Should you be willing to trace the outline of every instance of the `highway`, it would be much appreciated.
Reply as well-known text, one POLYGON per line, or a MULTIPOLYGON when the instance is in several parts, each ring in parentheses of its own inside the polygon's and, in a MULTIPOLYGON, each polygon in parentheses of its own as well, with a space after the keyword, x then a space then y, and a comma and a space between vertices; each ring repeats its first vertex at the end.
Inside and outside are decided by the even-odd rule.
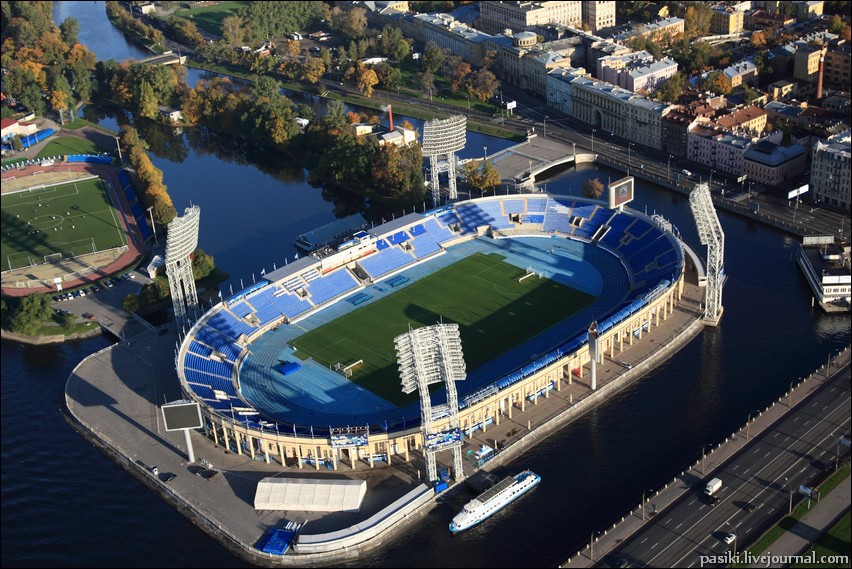
POLYGON ((606 558, 611 562, 617 559, 626 559, 632 567, 700 567, 701 556, 723 556, 728 551, 734 553, 755 540, 773 523, 788 513, 793 493, 797 493, 800 485, 807 485, 818 478, 825 469, 834 468, 836 453, 849 450, 838 445, 839 438, 850 431, 850 388, 849 365, 834 374, 826 386, 813 394, 779 422, 766 430, 724 465, 695 483, 693 489, 667 509, 656 514, 653 520, 623 543, 606 558), (707 481, 716 476, 723 481, 723 487, 717 494, 719 499, 715 507, 709 504, 703 493, 707 481), (729 545, 722 540, 727 533, 734 533, 737 539, 729 545), (745 510, 748 503, 755 507, 752 511, 745 510))

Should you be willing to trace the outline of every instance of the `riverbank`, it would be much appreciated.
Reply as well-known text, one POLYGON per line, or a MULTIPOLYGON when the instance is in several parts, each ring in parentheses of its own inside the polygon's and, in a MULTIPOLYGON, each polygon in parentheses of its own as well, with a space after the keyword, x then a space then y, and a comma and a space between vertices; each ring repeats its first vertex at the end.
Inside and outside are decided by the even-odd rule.
POLYGON ((102 331, 99 326, 83 332, 67 334, 50 334, 34 336, 25 335, 5 330, 0 330, 0 337, 4 340, 8 340, 30 345, 40 345, 65 342, 67 341, 85 339, 101 335, 102 331))

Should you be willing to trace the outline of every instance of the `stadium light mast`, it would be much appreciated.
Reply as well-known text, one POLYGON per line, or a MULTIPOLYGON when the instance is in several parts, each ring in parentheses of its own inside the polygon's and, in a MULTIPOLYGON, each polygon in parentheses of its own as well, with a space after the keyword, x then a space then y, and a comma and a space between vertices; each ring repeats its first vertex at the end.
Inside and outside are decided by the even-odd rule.
POLYGON ((430 482, 438 479, 436 455, 440 450, 451 449, 453 453, 453 473, 456 480, 464 479, 461 447, 462 443, 458 412, 458 401, 455 382, 466 379, 466 367, 463 356, 458 324, 440 324, 415 329, 394 338, 401 381, 402 391, 407 394, 419 389, 421 413, 421 429, 423 436, 427 475, 430 482), (428 386, 432 384, 445 382, 447 405, 432 406, 428 386), (434 424, 445 417, 449 417, 449 428, 442 431, 437 429, 434 424))
POLYGON ((704 323, 710 326, 717 326, 723 313, 722 296, 722 290, 727 278, 724 269, 724 234, 713 204, 708 183, 699 183, 689 195, 690 205, 697 227, 701 243, 707 246, 707 270, 705 300, 704 323))
POLYGON ((178 329, 194 321, 197 316, 198 299, 193 276, 190 256, 197 247, 200 217, 200 209, 198 205, 186 208, 184 216, 175 218, 167 226, 165 263, 176 321, 178 329))
POLYGON ((430 163, 430 186, 432 191, 433 205, 437 207, 440 203, 440 192, 439 173, 446 171, 448 175, 448 182, 449 186, 448 197, 451 202, 458 199, 456 183, 456 161, 455 152, 464 148, 466 143, 466 117, 462 115, 456 115, 444 120, 433 119, 424 123, 422 150, 423 155, 429 157, 430 163), (439 161, 441 156, 446 156, 446 161, 439 161))

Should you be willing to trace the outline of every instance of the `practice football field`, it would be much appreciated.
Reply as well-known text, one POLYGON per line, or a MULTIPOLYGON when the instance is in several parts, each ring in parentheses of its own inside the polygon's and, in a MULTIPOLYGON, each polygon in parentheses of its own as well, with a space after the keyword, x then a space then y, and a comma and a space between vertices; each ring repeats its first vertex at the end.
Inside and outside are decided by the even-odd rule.
POLYGON ((23 191, 2 195, 2 233, 0 257, 4 270, 29 266, 126 245, 127 238, 103 181, 99 179, 90 179, 49 187, 23 191))
POLYGON ((355 311, 295 339, 292 343, 301 359, 312 358, 325 366, 344 365, 363 359, 363 363, 353 368, 351 380, 399 406, 412 400, 401 392, 393 339, 409 329, 445 322, 459 324, 463 354, 469 372, 594 302, 594 297, 549 279, 533 276, 518 282, 527 271, 504 262, 502 255, 477 253, 418 281, 392 295, 355 311))

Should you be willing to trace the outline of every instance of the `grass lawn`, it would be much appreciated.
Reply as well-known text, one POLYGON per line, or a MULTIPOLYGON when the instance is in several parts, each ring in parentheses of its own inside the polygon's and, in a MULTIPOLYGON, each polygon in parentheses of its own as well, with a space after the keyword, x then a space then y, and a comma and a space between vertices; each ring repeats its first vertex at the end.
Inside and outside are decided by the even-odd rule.
POLYGON ((113 135, 118 134, 117 132, 114 132, 100 125, 81 118, 76 118, 73 120, 65 123, 61 128, 68 130, 77 130, 84 127, 88 126, 113 135))
POLYGON ((98 154, 106 150, 97 146, 90 141, 75 137, 62 137, 54 139, 50 142, 37 154, 36 158, 55 156, 62 156, 72 154, 98 154))
POLYGON ((4 270, 45 263, 45 256, 61 254, 62 258, 125 245, 128 241, 102 179, 93 179, 34 190, 22 191, 2 196, 2 235, 0 241, 0 262, 4 270))
POLYGON ((806 557, 814 556, 816 563, 797 563, 790 566, 793 567, 838 567, 837 560, 833 563, 820 563, 820 559, 824 559, 830 557, 846 556, 848 561, 852 544, 849 537, 852 533, 852 517, 848 510, 845 515, 833 526, 824 534, 818 539, 814 546, 809 549, 804 555, 806 557))
POLYGON ((222 23, 223 19, 229 16, 234 15, 243 7, 249 4, 249 2, 241 1, 225 1, 216 5, 191 9, 192 10, 182 9, 176 10, 173 15, 193 21, 199 29, 201 28, 217 36, 222 36, 222 23))
POLYGON ((393 339, 413 327, 454 322, 459 324, 464 357, 469 371, 474 369, 583 308, 593 301, 593 297, 548 279, 529 278, 519 283, 517 279, 527 272, 505 262, 500 255, 476 254, 430 275, 390 296, 338 319, 299 337, 292 343, 297 350, 296 355, 304 359, 310 357, 327 366, 340 362, 346 365, 363 358, 364 363, 353 370, 352 381, 399 405, 407 404, 414 398, 401 393, 393 339))

